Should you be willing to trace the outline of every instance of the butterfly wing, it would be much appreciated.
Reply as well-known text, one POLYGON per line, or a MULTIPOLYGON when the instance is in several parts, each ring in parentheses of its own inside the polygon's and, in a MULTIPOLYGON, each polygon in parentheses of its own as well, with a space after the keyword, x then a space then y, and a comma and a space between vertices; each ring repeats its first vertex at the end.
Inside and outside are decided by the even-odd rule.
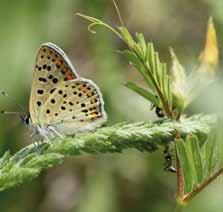
POLYGON ((78 78, 78 76, 70 61, 66 55, 59 47, 54 44, 50 43, 44 43, 40 48, 38 52, 35 64, 34 74, 31 92, 29 108, 31 120, 33 124, 37 124, 35 123, 43 124, 45 120, 40 118, 40 112, 47 99, 49 95, 51 95, 59 84, 66 81, 71 80, 78 78))
POLYGON ((54 126, 56 130, 63 134, 72 134, 78 131, 83 131, 92 129, 100 125, 106 121, 106 114, 104 110, 104 104, 101 93, 98 87, 90 80, 81 78, 73 80, 65 81, 58 85, 53 93, 49 95, 40 112, 40 119, 45 121, 46 125, 54 126))

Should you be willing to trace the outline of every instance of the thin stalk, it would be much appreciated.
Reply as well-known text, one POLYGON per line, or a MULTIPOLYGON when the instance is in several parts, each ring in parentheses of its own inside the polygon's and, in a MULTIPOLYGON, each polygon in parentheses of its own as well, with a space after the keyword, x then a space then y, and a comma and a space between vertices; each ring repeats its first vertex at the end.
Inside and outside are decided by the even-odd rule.
POLYGON ((94 34, 96 33, 93 29, 92 31, 92 27, 99 25, 99 26, 103 26, 112 32, 116 35, 122 40, 123 40, 121 34, 111 26, 103 22, 96 18, 94 18, 90 16, 84 15, 80 13, 76 13, 76 15, 81 17, 91 22, 92 23, 88 26, 88 30, 92 33, 94 34))
POLYGON ((180 203, 178 201, 174 210, 174 212, 182 212, 184 207, 185 206, 180 203))
POLYGON ((114 6, 118 16, 121 26, 124 26, 124 21, 123 20, 120 12, 116 2, 115 0, 112 0, 114 6))
POLYGON ((211 176, 205 181, 196 188, 195 190, 188 194, 184 196, 185 197, 181 200, 186 203, 187 202, 188 202, 192 199, 205 188, 211 183, 219 176, 223 173, 223 168, 219 170, 211 176))
POLYGON ((180 202, 182 202, 182 200, 184 196, 184 180, 182 170, 180 163, 179 158, 176 152, 176 160, 177 176, 177 200, 180 202))
MULTIPOLYGON (((184 178, 180 162, 178 155, 177 148, 176 149, 176 144, 175 144, 176 160, 177 177, 177 201, 179 204, 182 203, 182 200, 184 196, 184 178)), ((175 142, 179 142, 179 140, 177 140, 181 137, 179 132, 177 132, 175 142)))

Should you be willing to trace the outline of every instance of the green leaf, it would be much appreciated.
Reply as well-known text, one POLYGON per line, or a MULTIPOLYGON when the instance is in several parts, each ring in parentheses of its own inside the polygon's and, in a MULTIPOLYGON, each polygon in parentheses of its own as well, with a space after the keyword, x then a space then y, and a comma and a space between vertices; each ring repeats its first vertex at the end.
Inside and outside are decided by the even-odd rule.
POLYGON ((143 59, 144 60, 146 59, 147 49, 147 45, 143 34, 141 33, 136 33, 136 38, 138 45, 137 44, 138 50, 138 52, 140 52, 143 59))
POLYGON ((194 177, 192 172, 191 165, 189 161, 188 152, 186 145, 183 139, 180 139, 176 140, 177 153, 180 161, 180 162, 183 173, 184 179, 185 192, 188 193, 191 191, 192 191, 194 183, 194 177))
POLYGON ((174 82, 184 87, 186 82, 186 77, 185 70, 181 63, 179 61, 173 49, 171 48, 170 47, 170 52, 172 61, 172 65, 170 70, 171 72, 171 77, 172 77, 174 82))
POLYGON ((140 73, 144 79, 147 84, 148 85, 152 85, 148 87, 152 88, 151 89, 151 90, 155 90, 155 87, 154 89, 153 84, 151 80, 147 74, 146 73, 144 68, 142 64, 138 59, 136 55, 131 51, 127 50, 123 50, 125 51, 120 52, 125 55, 125 56, 129 61, 140 73))
POLYGON ((196 184, 202 182, 204 176, 203 170, 202 155, 201 150, 199 145, 199 141, 196 135, 190 135, 188 141, 190 143, 190 147, 192 155, 192 160, 194 165, 194 169, 196 174, 196 180, 197 178, 196 184))
POLYGON ((214 154, 218 153, 214 150, 216 150, 216 130, 214 133, 214 131, 210 133, 207 140, 203 146, 202 151, 203 149, 203 156, 205 163, 204 169, 205 173, 205 177, 208 177, 211 173, 215 167, 216 165, 216 161, 214 159, 216 155, 214 154))
POLYGON ((0 159, 0 168, 4 167, 5 165, 9 160, 10 156, 10 152, 8 151, 6 151, 2 157, 0 159))
POLYGON ((162 106, 167 103, 168 103, 168 107, 170 110, 171 112, 172 104, 172 94, 169 77, 167 73, 167 68, 165 63, 161 63, 159 58, 159 54, 154 50, 154 47, 152 43, 148 43, 147 46, 147 58, 145 62, 147 68, 146 71, 151 80, 154 89, 153 92, 157 94, 159 98, 159 99, 162 103, 162 106))
POLYGON ((145 98, 155 105, 158 106, 160 105, 157 98, 156 97, 153 93, 140 86, 133 82, 128 82, 124 85, 127 87, 137 93, 141 96, 145 98))
POLYGON ((123 39, 129 46, 129 47, 133 48, 135 44, 135 42, 132 36, 128 30, 127 28, 122 26, 123 27, 119 27, 119 29, 121 33, 123 39))
POLYGON ((160 103, 160 109, 170 110, 166 111, 167 115, 171 116, 172 106, 172 89, 170 83, 169 77, 167 73, 167 68, 165 63, 161 63, 160 61, 158 52, 156 52, 152 43, 147 43, 142 33, 136 33, 135 40, 129 32, 125 27, 119 27, 120 31, 124 41, 125 41, 129 48, 129 50, 124 52, 127 56, 129 60, 139 72, 140 72, 148 86, 157 97, 160 103))
POLYGON ((56 153, 50 153, 43 155, 39 155, 38 157, 34 157, 24 165, 29 168, 40 168, 38 167, 47 168, 52 167, 53 165, 61 163, 63 160, 64 156, 60 154, 56 153))

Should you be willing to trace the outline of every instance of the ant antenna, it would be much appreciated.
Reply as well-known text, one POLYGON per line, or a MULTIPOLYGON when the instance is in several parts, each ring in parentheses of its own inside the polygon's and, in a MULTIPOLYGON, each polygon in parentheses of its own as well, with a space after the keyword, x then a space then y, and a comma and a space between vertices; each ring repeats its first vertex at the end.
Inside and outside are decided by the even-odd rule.
POLYGON ((12 112, 8 112, 3 110, 3 111, 0 112, 3 114, 18 114, 25 113, 25 111, 23 107, 19 104, 17 103, 15 99, 9 96, 8 93, 3 90, 1 90, 0 93, 0 95, 5 97, 9 98, 9 100, 17 106, 21 111, 21 112, 12 112))
POLYGON ((124 26, 124 23, 120 12, 117 4, 115 0, 112 0, 114 6, 119 19, 121 26, 124 26))

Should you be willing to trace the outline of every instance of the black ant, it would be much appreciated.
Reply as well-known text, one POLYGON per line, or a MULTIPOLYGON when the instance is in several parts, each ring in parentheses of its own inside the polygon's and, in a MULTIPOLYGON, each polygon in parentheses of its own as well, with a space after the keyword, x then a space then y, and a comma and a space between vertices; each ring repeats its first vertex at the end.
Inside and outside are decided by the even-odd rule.
POLYGON ((169 145, 167 144, 164 149, 163 154, 164 152, 164 160, 165 158, 164 169, 165 171, 169 171, 175 173, 176 171, 176 169, 173 164, 173 160, 172 156, 170 152, 169 145))
POLYGON ((161 118, 165 117, 165 114, 162 109, 157 106, 155 108, 155 112, 158 117, 161 118))

